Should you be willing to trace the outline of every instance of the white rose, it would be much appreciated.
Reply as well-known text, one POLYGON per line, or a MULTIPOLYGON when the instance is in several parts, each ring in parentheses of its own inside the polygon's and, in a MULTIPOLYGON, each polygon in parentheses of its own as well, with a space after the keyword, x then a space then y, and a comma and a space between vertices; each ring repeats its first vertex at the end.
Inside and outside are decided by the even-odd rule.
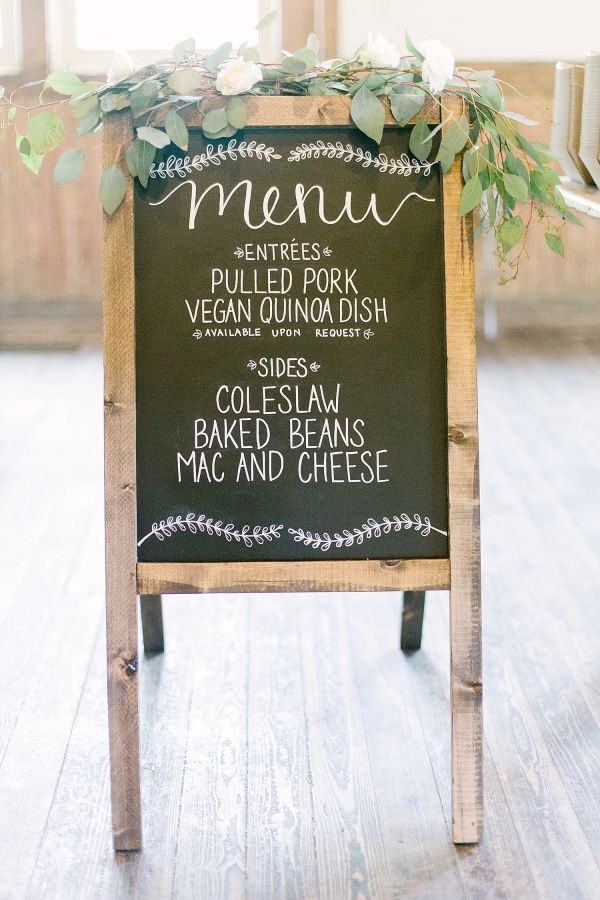
POLYGON ((423 54, 422 77, 434 93, 439 93, 443 90, 448 80, 454 75, 454 56, 451 50, 436 39, 428 39, 418 44, 418 50, 423 54))
POLYGON ((366 46, 359 52, 358 57, 363 64, 371 66, 375 68, 396 68, 400 60, 400 54, 396 47, 385 39, 379 32, 374 40, 370 32, 368 35, 366 46))
POLYGON ((234 95, 243 93, 251 89, 258 81, 262 80, 262 71, 256 64, 250 61, 246 61, 239 57, 228 61, 216 78, 216 87, 219 92, 224 95, 234 95))

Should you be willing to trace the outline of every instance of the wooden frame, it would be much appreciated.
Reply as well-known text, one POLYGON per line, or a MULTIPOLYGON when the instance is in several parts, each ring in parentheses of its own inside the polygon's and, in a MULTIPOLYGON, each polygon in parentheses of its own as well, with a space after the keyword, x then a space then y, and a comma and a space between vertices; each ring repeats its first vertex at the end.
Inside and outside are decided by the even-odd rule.
MULTIPOLYGON (((248 591, 357 591, 390 590, 421 592, 428 589, 451 589, 452 822, 454 843, 471 843, 480 840, 482 828, 482 727, 478 448, 473 254, 471 218, 459 218, 461 186, 460 160, 455 160, 443 183, 446 308, 449 529, 449 559, 362 561, 189 563, 136 563, 135 370, 133 223, 133 187, 130 181, 124 202, 111 218, 105 217, 105 294, 104 299, 106 574, 108 691, 114 845, 117 850, 140 849, 142 840, 140 789, 137 675, 138 664, 136 595, 248 591)), ((248 100, 248 127, 350 125, 348 98, 267 97, 248 100)), ((104 132, 104 165, 124 164, 124 153, 133 131, 128 111, 109 115, 104 132)), ((423 108, 418 118, 431 122, 439 121, 436 104, 423 108)), ((197 110, 186 117, 188 126, 199 126, 202 116, 197 110)), ((166 113, 159 109, 153 119, 159 123, 166 113)), ((395 124, 388 112, 387 124, 395 124)))

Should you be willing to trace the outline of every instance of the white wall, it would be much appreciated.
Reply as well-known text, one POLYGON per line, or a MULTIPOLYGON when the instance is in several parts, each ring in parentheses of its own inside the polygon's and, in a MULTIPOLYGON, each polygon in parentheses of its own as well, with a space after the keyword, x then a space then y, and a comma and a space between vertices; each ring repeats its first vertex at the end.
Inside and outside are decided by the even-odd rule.
POLYGON ((455 0, 451 2, 436 0, 415 0, 404 4, 382 0, 338 0, 338 52, 343 56, 351 54, 363 40, 368 31, 379 31, 400 48, 404 46, 404 30, 408 30, 414 42, 434 36, 452 48, 458 60, 556 61, 560 58, 572 61, 581 60, 588 49, 600 49, 600 0, 499 0, 455 0))

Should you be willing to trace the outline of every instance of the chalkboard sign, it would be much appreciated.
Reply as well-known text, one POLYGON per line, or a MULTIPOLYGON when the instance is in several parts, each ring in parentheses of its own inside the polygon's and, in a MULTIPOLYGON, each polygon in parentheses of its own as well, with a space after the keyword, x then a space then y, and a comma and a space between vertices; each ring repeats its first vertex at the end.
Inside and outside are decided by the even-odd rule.
POLYGON ((448 557, 448 518, 444 247, 441 168, 414 159, 408 148, 409 129, 388 129, 379 150, 355 128, 248 129, 227 141, 207 142, 199 129, 191 131, 188 152, 163 151, 154 164, 147 191, 137 184, 135 196, 135 253, 138 560, 145 562, 448 557))
MULTIPOLYGON (((190 135, 188 152, 159 154, 146 191, 130 183, 123 204, 105 220, 104 360, 107 658, 113 825, 116 848, 136 849, 141 840, 137 683, 138 645, 137 593, 141 598, 145 650, 163 650, 161 593, 405 590, 401 647, 419 646, 425 590, 450 588, 453 840, 470 843, 481 836, 481 648, 477 399, 471 216, 460 218, 461 170, 458 158, 447 173, 412 159, 405 132, 396 126, 388 108, 382 146, 374 146, 351 125, 349 97, 248 97, 248 127, 230 140, 207 142, 200 134, 203 113, 188 103, 182 110, 190 135)), ((125 167, 125 152, 134 132, 128 109, 108 116, 104 128, 104 165, 125 167)), ((462 112, 460 98, 449 98, 441 131, 462 112)), ((439 124, 439 107, 432 103, 419 113, 426 122, 439 124)), ((153 120, 159 127, 166 110, 157 109, 153 120)))

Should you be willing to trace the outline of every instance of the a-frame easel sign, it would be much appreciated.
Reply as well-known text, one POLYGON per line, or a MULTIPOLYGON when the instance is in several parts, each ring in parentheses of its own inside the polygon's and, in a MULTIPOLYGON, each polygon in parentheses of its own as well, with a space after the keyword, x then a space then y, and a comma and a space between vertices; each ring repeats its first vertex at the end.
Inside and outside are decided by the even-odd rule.
MULTIPOLYGON (((161 593, 404 590, 403 648, 419 646, 424 590, 451 590, 452 839, 462 844, 480 840, 482 822, 480 582, 477 412, 471 217, 458 218, 461 187, 460 160, 443 176, 439 166, 414 160, 408 148, 409 129, 386 128, 379 151, 351 122, 347 97, 251 97, 246 128, 231 139, 209 142, 201 135, 199 112, 188 115, 189 150, 158 154, 146 190, 131 181, 125 201, 105 224, 105 459, 108 686, 114 840, 116 849, 139 849, 142 840, 139 766, 137 594, 141 597, 146 642, 161 649, 161 593)), ((121 162, 133 131, 128 111, 108 116, 104 141, 105 166, 121 162)), ((434 123, 440 111, 434 104, 419 116, 434 123)))

